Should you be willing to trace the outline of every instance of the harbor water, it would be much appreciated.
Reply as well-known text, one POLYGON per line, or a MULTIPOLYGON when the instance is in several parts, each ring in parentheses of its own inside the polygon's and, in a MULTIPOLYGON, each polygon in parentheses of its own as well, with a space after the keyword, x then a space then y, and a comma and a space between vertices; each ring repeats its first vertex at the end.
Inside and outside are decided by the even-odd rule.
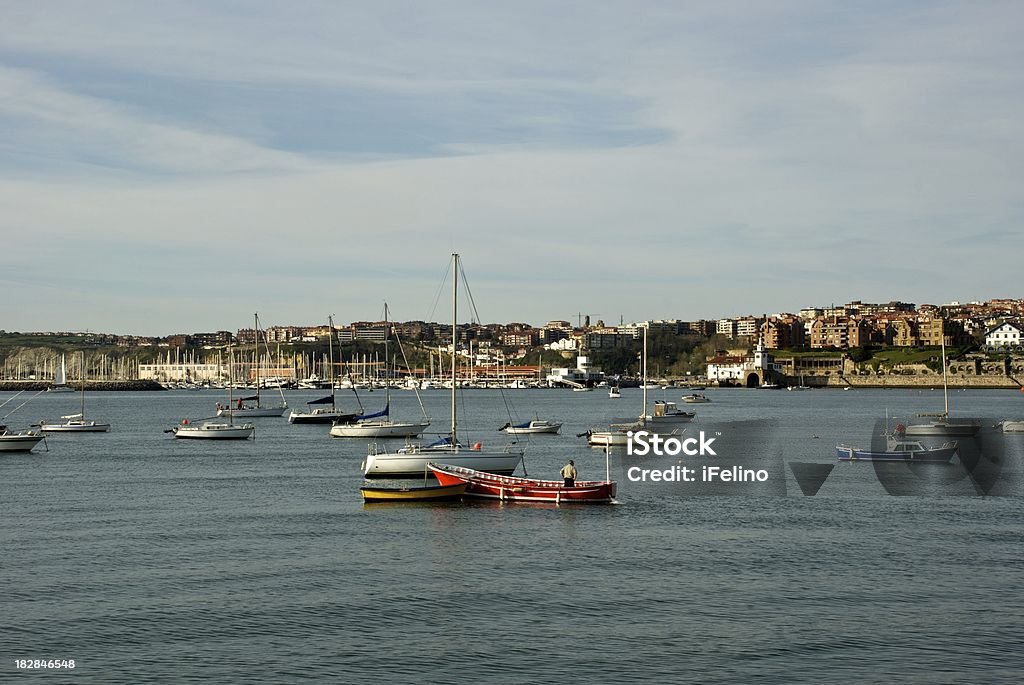
MULTIPOLYGON (((212 392, 90 393, 87 416, 113 424, 108 434, 51 435, 30 454, 0 454, 0 681, 83 683, 247 682, 421 683, 656 682, 697 683, 1019 683, 1024 666, 1020 645, 1024 598, 1022 436, 991 430, 996 420, 1024 418, 1024 393, 1005 391, 950 392, 953 414, 977 418, 984 425, 981 461, 913 466, 835 462, 836 443, 869 444, 880 425, 943 409, 942 390, 814 390, 802 392, 708 389, 711 404, 682 405, 680 389, 650 393, 699 414, 683 435, 713 437, 719 454, 667 457, 608 454, 608 468, 619 485, 618 504, 590 507, 485 503, 363 505, 359 490, 367 440, 331 439, 326 425, 291 425, 283 418, 256 419, 256 439, 242 442, 176 440, 164 431, 182 420, 209 416, 224 394, 212 392), (640 472, 718 463, 765 471, 766 480, 751 482, 632 481, 640 472), (74 669, 19 668, 18 660, 74 660, 74 669)), ((604 478, 607 457, 576 434, 640 412, 641 390, 625 388, 615 401, 602 392, 469 390, 461 395, 463 441, 493 446, 510 441, 497 427, 538 417, 565 421, 560 435, 522 437, 528 474, 552 479, 570 458, 584 479, 604 478)), ((14 429, 77 411, 79 398, 71 394, 41 395, 6 421, 14 429)), ((443 389, 423 393, 434 432, 447 432, 449 397, 443 389)), ((419 415, 414 394, 396 390, 391 401, 393 419, 419 415)), ((383 406, 383 391, 359 394, 368 412, 383 406)), ((290 406, 299 408, 316 393, 286 392, 290 406)), ((355 407, 354 395, 338 393, 339 404, 355 407)))

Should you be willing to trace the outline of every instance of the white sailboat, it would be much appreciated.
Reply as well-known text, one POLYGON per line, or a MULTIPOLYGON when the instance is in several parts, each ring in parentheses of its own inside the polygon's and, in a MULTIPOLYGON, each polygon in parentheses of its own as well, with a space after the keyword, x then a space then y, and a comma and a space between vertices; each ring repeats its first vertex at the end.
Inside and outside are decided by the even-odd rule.
POLYGON ((943 379, 944 411, 940 413, 927 413, 917 414, 922 418, 929 418, 933 420, 923 423, 907 425, 905 431, 907 436, 930 436, 934 435, 947 436, 973 436, 980 430, 980 426, 973 422, 954 422, 949 419, 949 405, 945 345, 945 336, 943 331, 941 342, 941 356, 943 379))
MULTIPOLYGON (((176 439, 206 439, 229 440, 243 440, 252 437, 255 431, 255 427, 253 423, 235 424, 231 413, 227 413, 227 422, 205 419, 193 424, 186 419, 182 423, 166 432, 173 432, 176 439)), ((228 389, 228 405, 232 405, 232 398, 233 379, 229 378, 228 389)), ((233 367, 233 361, 229 355, 229 369, 233 367)))
POLYGON ((610 424, 608 431, 587 431, 586 435, 590 446, 601 447, 622 447, 628 444, 630 431, 645 430, 661 434, 678 435, 682 431, 675 425, 692 421, 696 414, 679 410, 674 402, 656 402, 654 413, 647 415, 647 392, 651 384, 647 383, 647 327, 644 326, 642 365, 642 410, 636 421, 610 424))
POLYGON ((449 434, 437 442, 427 445, 409 445, 396 452, 379 451, 376 445, 371 445, 370 451, 362 465, 365 477, 370 478, 422 477, 427 471, 427 462, 431 461, 504 475, 511 475, 522 461, 523 450, 513 445, 500 449, 484 449, 479 442, 467 448, 461 444, 458 437, 458 423, 457 400, 458 388, 457 373, 458 325, 458 290, 459 254, 452 253, 452 319, 453 323, 451 381, 451 425, 449 434))
MULTIPOLYGON (((261 388, 259 352, 260 332, 258 312, 254 316, 256 342, 253 358, 256 395, 248 397, 239 398, 234 404, 223 407, 218 403, 217 408, 217 416, 222 416, 229 413, 233 416, 243 419, 257 417, 281 417, 288 407, 280 385, 277 386, 282 400, 278 406, 270 406, 262 404, 261 395, 261 388), (255 404, 247 404, 247 402, 255 402, 255 404)), ((264 338, 264 343, 269 356, 269 349, 264 338)))
MULTIPOLYGON (((0 452, 30 452, 45 436, 37 431, 13 431, 9 429, 5 422, 10 415, 28 403, 30 398, 9 413, 0 418, 0 452)), ((5 406, 26 391, 20 391, 1 404, 0 407, 5 406)), ((38 391, 36 396, 42 392, 38 391)))
POLYGON ((55 369, 53 383, 47 390, 50 392, 72 392, 74 389, 67 385, 66 376, 66 366, 65 355, 61 354, 60 367, 55 369))
MULTIPOLYGON (((46 432, 109 432, 111 424, 86 419, 85 412, 85 387, 86 383, 85 362, 84 350, 81 355, 81 386, 80 395, 81 399, 80 412, 62 416, 63 421, 58 423, 51 423, 41 420, 39 426, 41 431, 46 432)), ((62 372, 64 359, 62 355, 62 372)))
MULTIPOLYGON (((423 418, 415 421, 395 421, 390 418, 390 396, 391 378, 387 377, 385 381, 386 404, 383 410, 374 414, 364 415, 355 422, 335 423, 329 432, 332 437, 345 438, 406 438, 417 437, 429 426, 430 422, 419 396, 418 389, 414 388, 423 418)), ((390 334, 389 318, 387 305, 385 303, 385 367, 388 359, 388 341, 390 334)))

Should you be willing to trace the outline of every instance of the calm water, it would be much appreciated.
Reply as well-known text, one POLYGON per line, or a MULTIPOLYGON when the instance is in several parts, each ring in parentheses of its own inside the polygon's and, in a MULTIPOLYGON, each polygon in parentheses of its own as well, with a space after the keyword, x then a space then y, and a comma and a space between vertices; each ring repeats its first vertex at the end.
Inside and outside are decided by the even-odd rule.
MULTIPOLYGON (((292 426, 282 419, 259 419, 256 441, 218 444, 174 440, 161 432, 184 417, 201 417, 224 396, 206 392, 93 394, 87 412, 114 425, 111 434, 52 436, 32 454, 0 456, 0 682, 18 678, 68 682, 286 682, 531 683, 552 681, 730 683, 1019 683, 1024 667, 1021 618, 1024 614, 1022 436, 983 435, 984 470, 962 465, 879 468, 867 463, 835 464, 835 442, 867 443, 887 409, 894 414, 942 410, 942 391, 707 391, 714 403, 698 406, 697 429, 717 434, 727 457, 770 473, 766 484, 706 487, 677 483, 629 483, 625 468, 712 463, 705 457, 639 459, 613 453, 609 465, 620 486, 620 505, 603 507, 496 505, 363 505, 358 491, 365 441, 331 440, 325 426, 292 426), (792 465, 820 464, 827 476, 814 496, 803 495, 792 465), (14 659, 75 659, 72 672, 19 672, 14 659)), ((626 390, 618 401, 601 392, 511 391, 505 395, 522 421, 538 416, 566 420, 561 436, 535 437, 526 446, 529 473, 553 478, 566 459, 575 459, 583 478, 604 476, 605 456, 574 435, 609 419, 638 413, 640 390, 626 390)), ((1024 393, 971 391, 950 393, 957 414, 987 419, 1024 418, 1024 393)), ((480 428, 470 439, 502 444, 497 428, 509 419, 500 392, 466 392, 466 423, 480 428)), ((8 420, 12 427, 77 411, 77 395, 42 396, 8 420)), ((447 395, 436 390, 423 395, 439 430, 447 423, 447 395)), ((415 410, 415 396, 403 392, 392 399, 396 414, 415 410)), ((384 400, 379 392, 361 395, 369 411, 384 400)), ((288 393, 293 407, 315 395, 288 393)))

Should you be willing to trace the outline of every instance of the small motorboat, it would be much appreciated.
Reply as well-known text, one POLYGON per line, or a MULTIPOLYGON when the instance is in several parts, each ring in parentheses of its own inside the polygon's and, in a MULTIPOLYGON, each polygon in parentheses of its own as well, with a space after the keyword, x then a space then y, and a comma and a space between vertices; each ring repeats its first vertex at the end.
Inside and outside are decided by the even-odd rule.
POLYGON ((1024 433, 1024 420, 1005 420, 999 424, 1003 433, 1024 433))
POLYGON ((600 481, 578 481, 567 487, 562 480, 542 480, 522 477, 502 476, 461 467, 433 462, 428 462, 428 467, 442 485, 466 484, 465 497, 516 502, 580 503, 584 504, 613 503, 616 492, 616 482, 610 480, 600 481))
POLYGON ((468 484, 464 482, 448 485, 399 488, 389 488, 365 486, 360 488, 365 503, 392 502, 420 502, 457 501, 462 499, 468 484))
POLYGON ((525 423, 513 425, 509 422, 497 430, 512 434, 557 434, 562 426, 562 422, 547 420, 536 419, 525 423))
POLYGON ((682 401, 689 404, 698 403, 708 403, 712 401, 706 396, 702 393, 691 393, 691 394, 682 396, 682 401))
POLYGON ((613 399, 621 397, 620 387, 616 385, 611 387, 608 392, 609 398, 613 398, 613 399))

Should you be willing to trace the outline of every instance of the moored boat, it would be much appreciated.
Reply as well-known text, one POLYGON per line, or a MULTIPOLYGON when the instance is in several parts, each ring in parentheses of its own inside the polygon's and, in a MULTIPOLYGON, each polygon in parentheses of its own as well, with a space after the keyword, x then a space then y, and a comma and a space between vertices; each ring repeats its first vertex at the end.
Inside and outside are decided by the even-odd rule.
MULTIPOLYGON (((44 420, 39 423, 40 430, 46 432, 108 432, 111 427, 109 423, 105 423, 94 420, 86 420, 85 415, 85 393, 86 379, 85 368, 86 364, 84 350, 81 355, 81 390, 80 395, 81 401, 80 412, 62 416, 63 422, 48 422, 44 420)), ((62 355, 62 372, 63 374, 64 359, 62 355)))
POLYGON ((417 502, 457 501, 462 499, 467 486, 466 481, 449 485, 400 488, 389 488, 365 486, 359 488, 365 503, 389 502, 394 503, 417 502))
POLYGON ((654 403, 654 409, 653 414, 646 417, 646 423, 655 425, 662 424, 684 423, 691 422, 696 415, 695 412, 688 412, 678 409, 676 402, 656 400, 654 403))
MULTIPOLYGON (((458 437, 458 383, 456 363, 457 355, 453 354, 450 381, 451 395, 450 412, 451 420, 449 433, 441 439, 428 445, 412 444, 393 452, 378 448, 377 444, 370 444, 368 455, 361 465, 366 478, 379 478, 418 477, 430 472, 426 469, 428 461, 440 460, 468 468, 493 473, 512 474, 522 461, 524 451, 513 444, 496 449, 492 448, 484 449, 479 441, 468 448, 462 445, 458 437)), ((458 275, 460 271, 459 254, 452 253, 452 350, 457 350, 459 345, 458 310, 458 275)))
POLYGON ((573 486, 566 486, 562 480, 547 480, 497 475, 448 464, 429 462, 428 467, 441 485, 466 484, 465 497, 517 502, 578 503, 582 504, 609 503, 614 502, 617 484, 613 481, 577 481, 573 486))
POLYGON ((1024 420, 1005 420, 999 424, 1003 433, 1024 433, 1024 420))
POLYGON ((919 463, 948 463, 959 448, 956 441, 946 442, 938 447, 928 447, 918 440, 907 440, 902 438, 901 427, 897 427, 897 433, 886 435, 886 450, 861 449, 842 444, 836 445, 836 454, 839 461, 901 461, 919 463))
POLYGON ((941 342, 941 361, 943 372, 943 383, 944 411, 940 413, 926 413, 918 414, 918 417, 933 419, 928 422, 906 425, 906 435, 925 436, 974 436, 980 429, 980 425, 972 421, 954 421, 950 419, 947 374, 947 367, 945 349, 945 337, 943 336, 941 342))
POLYGON ((255 428, 253 423, 238 424, 209 421, 204 421, 196 424, 185 422, 171 429, 175 438, 186 439, 218 439, 223 440, 227 439, 242 440, 250 438, 254 434, 255 428))
POLYGON ((45 436, 40 433, 31 430, 27 431, 13 432, 8 430, 6 426, 0 426, 0 452, 30 452, 45 436))
POLYGON ((702 393, 695 393, 697 392, 682 396, 682 402, 691 404, 695 403, 708 403, 712 401, 706 396, 702 393))
POLYGON ((563 424, 557 421, 536 419, 531 421, 515 425, 508 423, 497 430, 512 434, 557 434, 563 424))
POLYGON ((40 430, 44 432, 109 432, 111 426, 107 423, 103 423, 92 420, 86 420, 81 413, 67 415, 60 417, 65 420, 60 423, 50 423, 42 420, 39 425, 40 430))

